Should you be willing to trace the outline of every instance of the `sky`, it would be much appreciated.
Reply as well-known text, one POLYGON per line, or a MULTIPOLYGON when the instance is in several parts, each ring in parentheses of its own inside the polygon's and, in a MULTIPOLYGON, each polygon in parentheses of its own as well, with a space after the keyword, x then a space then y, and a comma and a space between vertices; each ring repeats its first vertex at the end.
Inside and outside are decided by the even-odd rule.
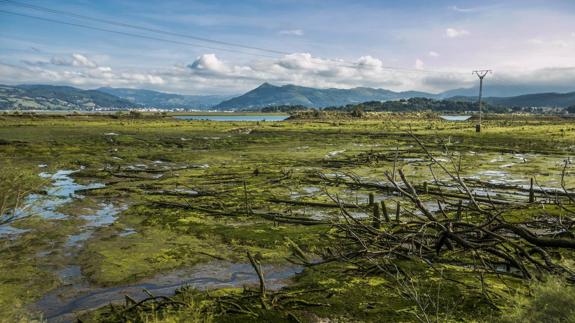
POLYGON ((366 0, 345 1, 341 0, 173 0, 155 1, 133 0, 0 0, 0 84, 21 84, 25 83, 67 85, 88 89, 104 86, 138 88, 186 94, 239 94, 266 82, 278 85, 289 84, 322 88, 374 87, 399 91, 416 90, 436 93, 455 88, 475 86, 478 82, 472 71, 478 69, 494 70, 485 80, 493 84, 524 86, 541 91, 575 91, 575 1, 567 0, 486 0, 482 1, 366 0), (109 24, 104 21, 112 21, 125 25, 109 24), (126 25, 144 27, 136 29, 126 25))

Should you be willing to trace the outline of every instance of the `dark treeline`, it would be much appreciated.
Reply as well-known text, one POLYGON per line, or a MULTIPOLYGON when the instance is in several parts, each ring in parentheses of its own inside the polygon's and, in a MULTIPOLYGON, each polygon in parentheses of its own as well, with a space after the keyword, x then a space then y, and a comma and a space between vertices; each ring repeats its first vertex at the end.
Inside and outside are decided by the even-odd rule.
MULTIPOLYGON (((352 104, 341 107, 330 107, 323 109, 329 111, 349 111, 361 110, 367 112, 414 112, 423 111, 446 112, 453 112, 457 113, 474 112, 478 110, 478 106, 477 102, 452 101, 448 100, 439 100, 424 98, 412 98, 408 99, 403 99, 395 101, 373 101, 356 104, 352 104)), ((483 108, 485 112, 501 113, 510 112, 511 109, 504 107, 495 106, 488 104, 483 104, 483 108)))
MULTIPOLYGON (((412 98, 389 101, 372 101, 341 106, 335 106, 318 109, 323 111, 336 112, 382 112, 417 112, 428 111, 440 113, 473 113, 478 111, 478 103, 474 102, 455 100, 440 100, 425 98, 412 98)), ((575 106, 571 106, 567 108, 540 108, 498 105, 483 102, 483 111, 487 113, 505 113, 522 112, 542 114, 571 113, 575 113, 575 106)), ((243 111, 256 111, 268 113, 276 112, 291 113, 316 110, 316 109, 300 105, 280 105, 261 108, 248 109, 243 111)))
MULTIPOLYGON (((477 102, 452 101, 446 100, 437 100, 425 98, 411 98, 392 101, 372 101, 354 104, 350 104, 343 106, 334 106, 321 109, 325 111, 342 112, 351 112, 355 111, 370 112, 417 112, 422 111, 445 112, 457 113, 474 112, 478 110, 478 106, 477 102)), ((317 109, 307 107, 302 105, 279 105, 277 106, 270 106, 258 109, 247 109, 251 111, 254 110, 267 113, 277 112, 290 113, 315 110, 317 109)), ((483 103, 483 112, 502 113, 516 111, 516 109, 505 107, 496 106, 483 103)))
POLYGON ((279 105, 275 106, 272 106, 264 107, 259 110, 262 112, 268 113, 281 112, 285 113, 298 112, 302 111, 315 110, 312 108, 306 107, 302 105, 279 105))

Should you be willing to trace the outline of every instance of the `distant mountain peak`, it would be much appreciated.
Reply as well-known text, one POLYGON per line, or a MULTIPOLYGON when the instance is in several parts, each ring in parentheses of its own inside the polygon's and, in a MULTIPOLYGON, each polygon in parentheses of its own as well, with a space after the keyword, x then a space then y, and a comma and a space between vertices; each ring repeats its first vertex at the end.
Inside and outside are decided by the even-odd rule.
POLYGON ((272 83, 265 82, 263 83, 255 89, 275 88, 277 88, 279 87, 271 84, 272 83))
POLYGON ((165 109, 207 109, 216 105, 224 100, 228 99, 233 96, 215 95, 185 95, 140 89, 118 88, 103 87, 98 89, 100 91, 105 92, 130 101, 142 107, 165 109))
MULTIPOLYGON (((265 82, 256 88, 238 97, 224 101, 215 107, 219 109, 245 109, 260 108, 268 106, 287 105, 298 105, 313 108, 321 108, 333 106, 340 106, 350 104, 355 104, 368 101, 379 101, 394 100, 413 97, 412 95, 381 89, 376 89, 365 87, 360 87, 349 89, 340 89, 336 88, 320 89, 289 84, 278 86, 265 82)), ((433 97, 433 95, 428 93, 418 92, 418 96, 423 97, 433 97)))

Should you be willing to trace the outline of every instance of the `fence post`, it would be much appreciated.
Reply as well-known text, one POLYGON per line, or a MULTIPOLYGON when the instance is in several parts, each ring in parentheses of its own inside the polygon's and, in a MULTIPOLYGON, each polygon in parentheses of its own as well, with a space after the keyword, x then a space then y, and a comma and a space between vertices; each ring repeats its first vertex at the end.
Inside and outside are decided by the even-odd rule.
POLYGON ((372 225, 375 229, 379 229, 381 225, 381 215, 380 208, 379 204, 374 204, 373 207, 373 218, 372 225))
POLYGON ((533 203, 535 202, 534 185, 534 180, 532 177, 530 180, 529 201, 529 203, 533 203))

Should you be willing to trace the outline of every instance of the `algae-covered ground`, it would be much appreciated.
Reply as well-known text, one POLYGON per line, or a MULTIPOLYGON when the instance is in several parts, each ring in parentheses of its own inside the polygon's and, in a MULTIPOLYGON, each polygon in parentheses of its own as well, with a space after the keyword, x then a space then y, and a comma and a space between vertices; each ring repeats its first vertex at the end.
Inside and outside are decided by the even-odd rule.
MULTIPOLYGON (((124 299, 123 289, 147 287, 170 296, 192 276, 198 279, 188 281, 193 287, 213 289, 209 294, 185 287, 176 294, 185 307, 142 318, 146 320, 278 321, 283 320, 316 321, 323 319, 338 321, 411 321, 460 320, 491 321, 502 317, 509 296, 527 289, 528 283, 519 279, 485 275, 479 280, 464 278, 465 286, 458 285, 449 277, 468 277, 459 269, 443 266, 440 273, 418 262, 405 264, 415 278, 409 286, 400 286, 391 278, 359 273, 352 263, 334 262, 309 266, 293 265, 298 253, 317 263, 331 246, 340 244, 332 224, 341 214, 334 205, 333 196, 350 205, 350 212, 360 219, 367 218, 369 193, 375 193, 374 199, 394 206, 398 201, 410 212, 404 198, 365 187, 345 184, 355 178, 372 183, 385 182, 384 172, 398 166, 416 184, 445 179, 446 174, 432 173, 412 134, 426 144, 440 162, 461 165, 461 176, 480 183, 528 186, 532 177, 542 189, 560 187, 564 161, 575 155, 575 124, 568 119, 521 116, 487 116, 481 135, 474 132, 474 121, 450 122, 418 115, 380 114, 373 118, 330 120, 291 120, 279 122, 229 122, 176 120, 168 115, 5 115, 0 116, 0 172, 28 174, 31 187, 21 204, 26 207, 14 221, 0 228, 0 311, 3 321, 42 319, 68 322, 80 314, 85 321, 114 320, 105 308, 86 315, 86 310, 124 299), (248 252, 265 265, 274 288, 298 294, 298 305, 286 306, 284 312, 261 309, 255 317, 252 313, 221 314, 214 298, 241 293, 242 285, 258 285, 246 256, 248 252), (484 286, 491 286, 492 296, 502 305, 497 309, 485 300, 484 286), (234 267, 214 278, 215 267, 234 267), (433 318, 421 306, 435 309, 433 318)), ((562 216, 562 210, 534 206, 527 211, 505 213, 509 220, 545 215, 562 216)), ((493 198, 522 201, 529 197, 520 191, 512 193, 492 188, 493 198)), ((566 187, 574 187, 575 178, 569 172, 564 179, 566 187)), ((565 263, 572 261, 567 253, 565 263)))

